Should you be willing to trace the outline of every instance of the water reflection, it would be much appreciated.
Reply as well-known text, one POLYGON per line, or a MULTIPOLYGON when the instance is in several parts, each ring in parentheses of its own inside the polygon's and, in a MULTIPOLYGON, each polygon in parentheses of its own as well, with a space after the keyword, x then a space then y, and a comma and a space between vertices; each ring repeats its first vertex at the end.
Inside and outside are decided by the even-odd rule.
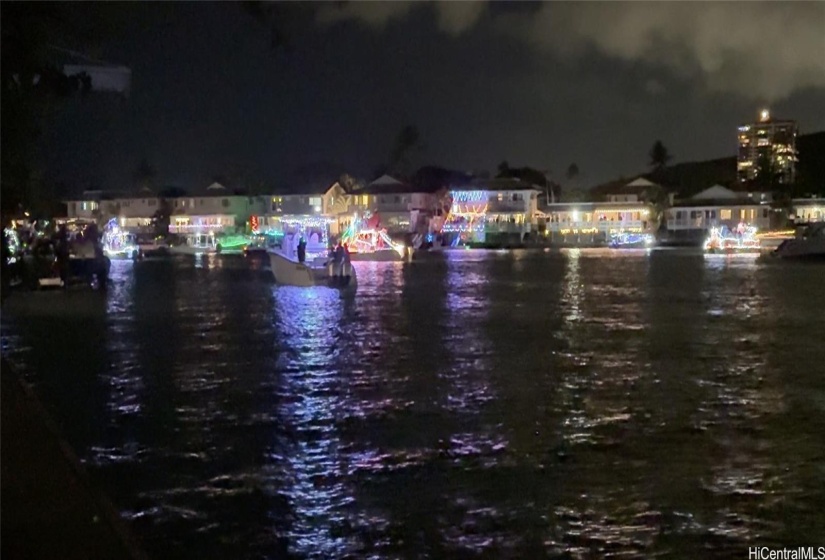
POLYGON ((344 481, 343 472, 342 442, 336 426, 337 418, 348 415, 341 395, 348 371, 337 363, 336 354, 345 342, 346 333, 342 330, 343 316, 340 294, 333 290, 306 290, 297 288, 279 287, 273 289, 275 334, 279 342, 279 357, 276 369, 278 377, 278 397, 282 403, 278 414, 294 442, 285 448, 279 443, 271 456, 285 472, 278 483, 287 485, 281 492, 288 498, 292 514, 288 534, 291 552, 308 557, 328 558, 341 556, 351 551, 353 543, 335 532, 345 519, 342 511, 354 498, 344 481))
POLYGON ((3 308, 3 348, 34 382, 96 478, 125 513, 154 556, 200 558, 293 557, 629 557, 744 557, 750 544, 798 544, 825 525, 822 451, 825 345, 819 344, 825 322, 821 267, 769 267, 751 259, 711 259, 692 251, 576 251, 541 253, 452 252, 420 263, 362 263, 355 298, 333 291, 273 287, 271 273, 223 254, 197 268, 194 258, 116 264, 109 293, 27 300, 28 309, 3 308))

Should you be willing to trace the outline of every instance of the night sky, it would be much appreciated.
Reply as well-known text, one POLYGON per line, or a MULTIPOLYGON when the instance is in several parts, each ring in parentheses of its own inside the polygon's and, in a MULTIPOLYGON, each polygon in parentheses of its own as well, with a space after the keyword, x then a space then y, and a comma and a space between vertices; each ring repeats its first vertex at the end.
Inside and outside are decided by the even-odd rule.
POLYGON ((373 170, 387 159, 400 128, 409 123, 419 128, 424 146, 413 161, 468 171, 494 170, 500 161, 546 169, 559 181, 570 163, 578 163, 585 186, 647 169, 649 147, 660 138, 678 162, 734 155, 737 124, 754 119, 762 106, 769 105, 774 116, 798 119, 801 133, 825 130, 825 3, 564 3, 544 4, 440 3, 367 3, 289 4, 277 18, 288 48, 272 48, 272 27, 236 3, 118 3, 104 7, 89 3, 73 4, 76 18, 90 12, 106 24, 94 56, 132 68, 132 92, 127 101, 106 94, 70 101, 53 114, 44 132, 42 153, 49 179, 64 181, 77 190, 94 185, 109 189, 132 188, 134 170, 144 156, 158 171, 157 184, 201 188, 216 174, 254 177, 275 186, 304 177, 302 169, 341 170, 369 180, 373 170))

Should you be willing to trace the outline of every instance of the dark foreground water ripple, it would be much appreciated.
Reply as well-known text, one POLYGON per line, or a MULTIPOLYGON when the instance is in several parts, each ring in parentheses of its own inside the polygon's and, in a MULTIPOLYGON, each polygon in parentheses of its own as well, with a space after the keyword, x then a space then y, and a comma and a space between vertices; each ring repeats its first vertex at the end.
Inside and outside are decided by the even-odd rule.
POLYGON ((748 546, 825 545, 825 267, 763 264, 750 257, 711 257, 680 251, 627 252, 573 251, 560 253, 458 252, 417 263, 359 263, 359 290, 353 298, 332 291, 275 287, 265 267, 234 257, 114 264, 109 294, 36 294, 10 299, 3 312, 3 351, 35 386, 75 448, 156 558, 398 558, 403 557, 620 558, 746 558, 748 546))

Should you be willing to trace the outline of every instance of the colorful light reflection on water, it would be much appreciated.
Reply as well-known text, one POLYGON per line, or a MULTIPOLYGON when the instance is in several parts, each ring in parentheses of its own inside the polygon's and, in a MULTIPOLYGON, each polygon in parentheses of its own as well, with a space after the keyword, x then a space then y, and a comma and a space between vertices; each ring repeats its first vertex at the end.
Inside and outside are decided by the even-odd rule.
POLYGON ((271 557, 564 557, 745 557, 749 544, 797 546, 825 526, 822 451, 825 350, 820 340, 825 323, 822 267, 766 265, 753 258, 686 251, 571 251, 555 252, 457 252, 414 263, 359 263, 359 289, 354 298, 333 290, 273 287, 269 270, 238 257, 215 256, 142 262, 114 261, 108 294, 44 294, 3 308, 3 349, 36 387, 78 451, 156 557, 226 558, 271 557))

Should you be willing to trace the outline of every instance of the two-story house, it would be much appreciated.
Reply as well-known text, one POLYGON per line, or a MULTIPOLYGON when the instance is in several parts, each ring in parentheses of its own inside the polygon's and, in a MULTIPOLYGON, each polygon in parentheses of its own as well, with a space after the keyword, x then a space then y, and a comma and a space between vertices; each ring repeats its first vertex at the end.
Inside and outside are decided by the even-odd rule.
POLYGON ((327 223, 333 236, 338 234, 352 221, 348 215, 350 203, 349 195, 338 181, 319 183, 309 183, 288 186, 267 197, 266 209, 260 221, 262 231, 284 232, 294 225, 327 223))
POLYGON ((174 234, 182 234, 208 232, 233 234, 243 232, 252 216, 262 215, 265 210, 265 197, 240 195, 234 193, 219 183, 213 183, 204 190, 190 195, 167 199, 171 211, 169 231, 174 234))
POLYGON ((160 205, 160 199, 154 194, 148 191, 144 191, 137 193, 130 193, 107 191, 85 191, 81 196, 75 199, 65 201, 67 209, 67 219, 72 220, 107 221, 112 218, 117 218, 121 228, 137 233, 150 230, 152 218, 160 205))
POLYGON ((738 193, 719 185, 715 185, 687 199, 677 200, 667 212, 666 226, 668 239, 674 243, 694 244, 703 242, 711 228, 726 226, 730 229, 734 229, 741 223, 754 226, 759 230, 770 230, 772 209, 767 202, 760 203, 743 193, 738 193))
POLYGON ((521 242, 528 233, 537 232, 538 196, 541 191, 540 187, 514 178, 498 178, 496 179, 475 179, 463 185, 454 185, 449 188, 451 200, 450 210, 442 231, 447 236, 457 236, 462 240, 468 242, 521 242))
POLYGON ((798 198, 792 200, 792 219, 797 223, 801 223, 820 222, 825 221, 825 198, 798 198))
POLYGON ((547 204, 543 209, 545 234, 552 243, 580 245, 604 245, 616 234, 643 233, 653 234, 657 228, 657 202, 666 198, 662 187, 642 177, 627 183, 621 181, 610 183, 594 188, 591 194, 598 202, 575 202, 547 204))

